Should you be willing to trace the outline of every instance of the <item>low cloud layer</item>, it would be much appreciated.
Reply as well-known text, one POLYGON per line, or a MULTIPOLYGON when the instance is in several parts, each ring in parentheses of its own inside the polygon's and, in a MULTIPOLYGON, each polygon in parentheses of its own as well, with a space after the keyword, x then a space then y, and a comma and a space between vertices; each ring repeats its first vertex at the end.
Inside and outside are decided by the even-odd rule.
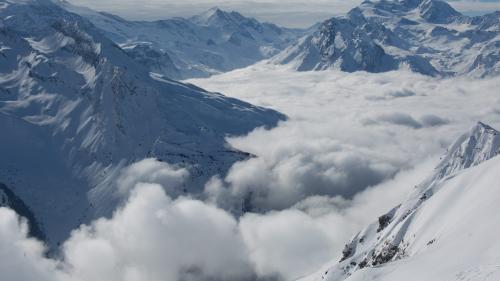
POLYGON ((102 219, 95 222, 90 226, 84 226, 74 232, 69 240, 63 245, 64 261, 71 267, 71 275, 78 280, 201 280, 212 278, 219 280, 246 280, 251 277, 252 271, 245 253, 245 246, 238 232, 237 220, 222 210, 199 201, 183 198, 172 201, 166 194, 161 185, 139 183, 133 191, 125 207, 115 213, 112 219, 102 219))
POLYGON ((420 128, 439 126, 449 123, 449 121, 444 118, 440 117, 436 115, 430 114, 423 115, 418 121, 412 116, 408 114, 400 112, 394 112, 392 113, 388 113, 382 114, 374 118, 368 118, 362 121, 364 125, 376 125, 382 123, 387 123, 395 125, 405 126, 414 129, 422 129, 420 128))
POLYGON ((189 175, 188 169, 171 166, 167 163, 157 161, 153 159, 146 159, 142 161, 131 165, 122 170, 118 178, 116 183, 119 193, 127 195, 133 190, 138 183, 145 182, 158 184, 169 189, 165 191, 172 196, 182 192, 184 182, 189 175))
POLYGON ((102 280, 114 281, 206 280, 254 280, 253 271, 247 258, 245 245, 239 233, 236 220, 224 211, 198 201, 182 198, 172 201, 164 192, 161 186, 152 184, 139 184, 124 207, 116 212, 111 219, 101 219, 88 226, 83 226, 72 233, 71 237, 62 247, 63 256, 60 261, 44 258, 41 243, 26 237, 26 225, 23 221, 19 224, 16 215, 11 211, 4 208, 0 209, 0 250, 2 278, 13 281, 23 280, 82 281, 102 280))
POLYGON ((437 160, 453 140, 480 120, 496 125, 499 120, 492 107, 500 101, 495 92, 496 79, 472 80, 464 78, 440 79, 407 72, 392 72, 380 74, 372 74, 360 72, 348 74, 335 71, 297 73, 284 68, 263 63, 259 65, 206 79, 195 79, 190 81, 203 87, 265 106, 270 106, 288 115, 291 119, 270 131, 259 129, 245 137, 233 138, 228 141, 236 148, 258 156, 235 164, 225 178, 217 177, 206 185, 206 195, 215 203, 236 213, 243 211, 254 211, 258 212, 286 209, 311 196, 339 196, 349 199, 370 187, 390 179, 399 172, 412 169, 427 158, 432 157, 437 160))

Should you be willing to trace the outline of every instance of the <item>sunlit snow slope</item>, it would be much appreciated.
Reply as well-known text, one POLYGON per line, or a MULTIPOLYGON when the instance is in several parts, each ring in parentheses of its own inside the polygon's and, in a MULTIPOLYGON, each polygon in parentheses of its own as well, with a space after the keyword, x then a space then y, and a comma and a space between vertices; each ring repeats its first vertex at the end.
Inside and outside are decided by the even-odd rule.
POLYGON ((499 172, 500 168, 500 157, 494 157, 500 153, 500 132, 482 123, 478 123, 469 133, 461 137, 452 145, 433 175, 417 187, 407 201, 388 212, 355 236, 346 246, 341 256, 318 272, 301 280, 305 281, 328 280, 334 281, 343 280, 498 280, 500 276, 500 245, 496 242, 500 232, 500 227, 496 222, 500 192, 499 172))
POLYGON ((110 182, 123 166, 146 157, 155 157, 166 162, 190 167, 190 179, 186 188, 178 187, 178 194, 199 191, 205 181, 214 174, 224 173, 234 162, 249 156, 226 146, 225 136, 244 134, 259 126, 273 126, 284 117, 276 112, 253 106, 247 103, 157 76, 150 76, 149 71, 137 63, 113 42, 105 38, 91 23, 77 15, 69 13, 47 0, 29 0, 25 1, 0 1, 0 183, 4 184, 33 211, 50 244, 54 245, 66 237, 71 229, 97 216, 110 213, 119 201, 110 182))

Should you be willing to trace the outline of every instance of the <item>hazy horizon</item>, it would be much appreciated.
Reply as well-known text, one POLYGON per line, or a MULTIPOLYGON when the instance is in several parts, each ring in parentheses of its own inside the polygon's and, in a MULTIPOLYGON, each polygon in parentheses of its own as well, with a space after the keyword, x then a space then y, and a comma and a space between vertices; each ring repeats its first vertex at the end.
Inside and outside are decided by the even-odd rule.
MULTIPOLYGON (((308 1, 304 0, 281 1, 271 0, 231 0, 219 1, 197 0, 188 0, 181 3, 174 1, 151 0, 147 1, 127 0, 120 1, 120 5, 117 5, 115 0, 68 0, 73 4, 111 13, 132 20, 154 20, 175 17, 189 17, 203 12, 214 7, 218 7, 224 10, 237 11, 245 15, 262 21, 274 23, 282 26, 294 28, 306 28, 331 17, 345 13, 363 1, 359 0, 350 0, 346 1, 336 0, 331 1, 321 0, 308 1)), ((477 15, 500 10, 500 0, 463 0, 461 1, 448 1, 454 8, 467 15, 477 15)))

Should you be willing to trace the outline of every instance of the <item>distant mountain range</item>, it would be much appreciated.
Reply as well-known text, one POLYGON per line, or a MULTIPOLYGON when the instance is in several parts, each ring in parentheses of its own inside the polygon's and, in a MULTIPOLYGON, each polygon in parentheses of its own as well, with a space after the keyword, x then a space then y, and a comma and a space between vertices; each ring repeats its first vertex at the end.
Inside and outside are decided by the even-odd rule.
POLYGON ((59 1, 59 6, 85 17, 102 30, 104 34, 118 44, 140 62, 147 66, 150 70, 167 76, 174 79, 181 79, 197 77, 204 77, 248 66, 277 54, 309 31, 285 28, 269 23, 262 23, 252 18, 247 18, 236 12, 228 12, 215 8, 190 18, 176 18, 154 21, 129 21, 111 14, 74 6, 65 1, 59 1))
POLYGON ((236 12, 227 12, 214 8, 190 18, 176 18, 154 21, 129 21, 111 14, 74 6, 62 0, 57 3, 69 11, 79 14, 89 20, 137 61, 151 71, 175 79, 183 79, 208 76, 248 66, 263 60, 270 59, 272 63, 289 65, 299 71, 337 69, 348 72, 360 71, 381 72, 404 69, 432 76, 447 76, 466 75, 476 77, 492 76, 500 73, 500 11, 481 16, 470 17, 463 15, 442 0, 399 0, 365 1, 344 16, 335 17, 308 29, 289 29, 247 18, 236 12))
POLYGON ((300 41, 272 59, 273 63, 289 65, 300 71, 336 69, 348 72, 361 71, 382 72, 400 69, 408 69, 425 75, 438 76, 466 75, 480 77, 500 74, 500 11, 481 16, 471 17, 466 16, 453 9, 448 3, 440 0, 417 0, 371 1, 367 0, 344 16, 332 18, 322 23, 314 33, 299 40, 300 41))

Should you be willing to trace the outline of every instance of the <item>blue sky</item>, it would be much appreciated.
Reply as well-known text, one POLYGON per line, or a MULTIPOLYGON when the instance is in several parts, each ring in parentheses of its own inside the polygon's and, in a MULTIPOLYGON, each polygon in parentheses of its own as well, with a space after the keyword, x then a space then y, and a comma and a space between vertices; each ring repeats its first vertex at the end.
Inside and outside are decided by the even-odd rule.
MULTIPOLYGON (((261 20, 273 22, 282 25, 292 27, 303 27, 308 26, 332 16, 344 13, 355 6, 359 4, 362 0, 240 0, 151 0, 68 0, 77 5, 87 6, 97 10, 101 10, 113 13, 129 19, 162 19, 177 16, 188 16, 199 13, 212 7, 217 6, 223 9, 232 10, 236 10, 246 15, 255 17, 261 20)), ((484 13, 488 11, 500 10, 500 0, 452 0, 448 1, 457 9, 467 14, 477 14, 484 13)))

